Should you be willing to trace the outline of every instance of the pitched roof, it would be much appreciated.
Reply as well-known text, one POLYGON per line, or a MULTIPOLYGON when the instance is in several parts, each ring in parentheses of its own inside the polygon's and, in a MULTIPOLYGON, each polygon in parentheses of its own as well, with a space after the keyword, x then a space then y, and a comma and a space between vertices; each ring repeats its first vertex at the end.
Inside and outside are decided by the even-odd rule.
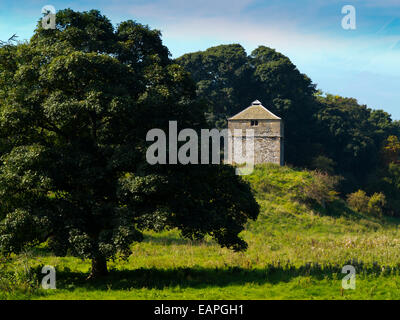
POLYGON ((263 106, 262 105, 260 101, 257 100, 252 103, 252 105, 227 120, 282 120, 263 106))

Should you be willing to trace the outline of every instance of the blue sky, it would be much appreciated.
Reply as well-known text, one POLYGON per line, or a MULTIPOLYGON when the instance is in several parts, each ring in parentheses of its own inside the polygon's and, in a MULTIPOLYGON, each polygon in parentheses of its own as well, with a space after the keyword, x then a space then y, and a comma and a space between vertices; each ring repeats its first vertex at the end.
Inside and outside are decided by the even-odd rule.
POLYGON ((0 39, 5 40, 15 32, 21 39, 27 39, 32 35, 37 21, 41 16, 41 8, 46 5, 53 5, 57 10, 68 8, 80 11, 94 9, 98 9, 115 23, 130 19, 149 25, 162 31, 164 41, 174 57, 220 44, 241 43, 249 53, 259 45, 264 45, 274 48, 288 56, 298 67, 300 71, 307 74, 317 85, 324 92, 357 98, 359 102, 375 109, 382 109, 392 114, 393 119, 400 120, 400 0, 362 0, 350 1, 328 0, 201 0, 130 0, 86 1, 48 0, 6 1, 0 0, 0 39), (341 21, 344 16, 341 11, 344 5, 353 5, 356 10, 356 30, 344 30, 341 25, 341 21))

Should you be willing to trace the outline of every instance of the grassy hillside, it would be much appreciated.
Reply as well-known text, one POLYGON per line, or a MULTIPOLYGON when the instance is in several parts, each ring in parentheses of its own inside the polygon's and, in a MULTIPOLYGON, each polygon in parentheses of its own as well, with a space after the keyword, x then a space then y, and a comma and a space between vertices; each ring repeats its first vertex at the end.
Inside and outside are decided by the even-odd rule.
POLYGON ((194 242, 180 238, 176 230, 160 233, 147 232, 143 243, 133 245, 133 252, 128 261, 117 260, 109 263, 111 273, 107 279, 89 282, 85 280, 91 263, 72 257, 56 258, 43 245, 24 255, 14 256, 11 261, 2 264, 2 268, 10 271, 21 270, 13 280, 17 285, 11 289, 4 277, 0 282, 0 298, 47 299, 396 299, 400 298, 400 231, 399 226, 400 220, 374 217, 353 212, 340 200, 335 200, 324 208, 306 199, 305 188, 315 182, 315 175, 311 172, 270 165, 257 167, 253 174, 245 178, 251 183, 261 207, 259 219, 248 224, 242 236, 249 243, 249 250, 243 253, 236 253, 219 247, 209 239, 199 242, 194 242), (32 289, 22 269, 42 265, 54 265, 57 271, 57 290, 32 289), (340 271, 345 264, 352 264, 357 269, 356 290, 341 290, 341 283, 344 276, 340 271))

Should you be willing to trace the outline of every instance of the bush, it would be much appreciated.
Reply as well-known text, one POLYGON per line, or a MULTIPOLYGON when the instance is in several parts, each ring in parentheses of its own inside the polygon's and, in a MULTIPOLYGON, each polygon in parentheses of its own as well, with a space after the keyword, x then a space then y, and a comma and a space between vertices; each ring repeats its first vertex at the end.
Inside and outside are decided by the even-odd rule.
POLYGON ((326 207, 326 203, 334 201, 339 199, 338 193, 335 189, 339 182, 339 177, 335 176, 331 176, 326 173, 318 171, 314 171, 312 174, 313 176, 312 181, 305 185, 303 191, 306 199, 314 201, 320 205, 324 208, 326 207))
POLYGON ((361 212, 366 213, 368 212, 368 206, 370 198, 367 195, 363 190, 359 190, 356 192, 352 193, 347 196, 347 203, 350 208, 355 211, 361 213, 361 212))
POLYGON ((382 193, 374 193, 370 198, 368 204, 368 211, 369 213, 377 216, 382 217, 383 213, 383 210, 386 204, 386 199, 384 194, 382 193))

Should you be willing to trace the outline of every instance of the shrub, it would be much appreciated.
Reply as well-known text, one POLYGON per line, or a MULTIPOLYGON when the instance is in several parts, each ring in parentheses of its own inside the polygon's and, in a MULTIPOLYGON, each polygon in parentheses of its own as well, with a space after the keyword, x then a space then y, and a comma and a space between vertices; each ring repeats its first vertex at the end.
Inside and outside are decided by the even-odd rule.
POLYGON ((326 203, 334 201, 339 199, 338 193, 335 189, 338 183, 340 178, 336 176, 331 176, 326 173, 318 171, 312 172, 313 178, 310 182, 305 185, 303 189, 304 195, 306 199, 314 201, 320 205, 324 208, 326 207, 326 203))
POLYGON ((381 217, 383 214, 383 210, 386 204, 386 199, 384 194, 382 193, 374 193, 370 198, 368 204, 368 212, 371 214, 381 217))
POLYGON ((370 198, 367 195, 363 190, 359 190, 356 192, 352 193, 347 196, 347 202, 349 207, 353 210, 357 212, 364 212, 364 213, 368 212, 368 206, 370 198))

